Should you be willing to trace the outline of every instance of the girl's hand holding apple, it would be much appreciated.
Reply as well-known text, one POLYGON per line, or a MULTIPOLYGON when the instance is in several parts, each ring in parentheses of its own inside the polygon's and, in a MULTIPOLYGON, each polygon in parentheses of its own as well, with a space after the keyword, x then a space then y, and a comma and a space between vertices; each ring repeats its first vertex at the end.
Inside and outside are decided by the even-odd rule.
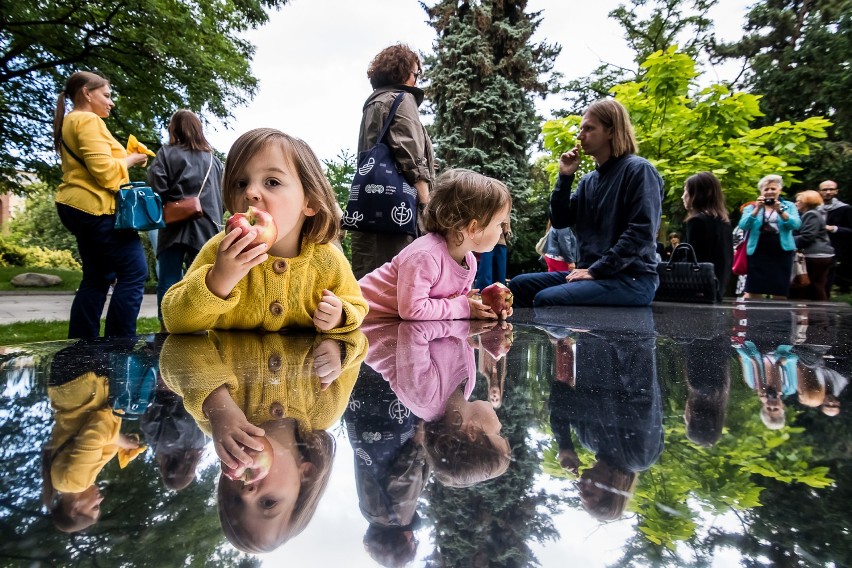
POLYGON ((245 234, 241 228, 235 228, 227 233, 218 248, 216 259, 206 278, 206 285, 211 292, 222 299, 226 299, 240 280, 247 275, 252 268, 261 264, 268 259, 266 242, 256 245, 252 244, 258 235, 252 230, 245 234))

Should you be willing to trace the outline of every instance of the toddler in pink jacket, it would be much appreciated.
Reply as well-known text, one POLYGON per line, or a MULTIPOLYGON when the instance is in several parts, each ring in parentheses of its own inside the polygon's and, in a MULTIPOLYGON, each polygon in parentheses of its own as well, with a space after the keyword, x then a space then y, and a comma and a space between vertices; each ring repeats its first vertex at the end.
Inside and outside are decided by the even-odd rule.
POLYGON ((362 293, 373 315, 397 316, 405 320, 488 319, 511 317, 511 307, 498 315, 478 297, 478 290, 472 289, 477 266, 474 254, 492 251, 502 235, 502 224, 508 220, 511 208, 511 196, 505 184, 472 171, 463 169, 449 169, 438 177, 420 221, 421 227, 427 234, 415 240, 391 260, 359 280, 362 293))

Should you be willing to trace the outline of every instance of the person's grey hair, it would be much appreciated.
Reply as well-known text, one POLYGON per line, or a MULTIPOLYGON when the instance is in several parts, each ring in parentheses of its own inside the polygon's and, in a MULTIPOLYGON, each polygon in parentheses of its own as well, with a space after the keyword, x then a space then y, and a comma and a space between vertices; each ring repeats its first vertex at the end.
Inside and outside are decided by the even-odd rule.
POLYGON ((758 190, 762 190, 766 185, 773 182, 779 184, 779 188, 783 188, 783 180, 781 176, 776 174, 770 174, 760 179, 757 186, 758 190))

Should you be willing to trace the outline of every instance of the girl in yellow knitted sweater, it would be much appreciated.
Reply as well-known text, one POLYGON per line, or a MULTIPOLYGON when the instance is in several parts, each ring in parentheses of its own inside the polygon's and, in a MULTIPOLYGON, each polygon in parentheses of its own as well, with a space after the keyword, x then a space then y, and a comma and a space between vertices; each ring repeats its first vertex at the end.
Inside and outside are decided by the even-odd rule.
POLYGON ((358 327, 366 314, 367 306, 347 260, 331 242, 336 238, 341 218, 335 195, 314 153, 305 142, 274 129, 263 128, 250 131, 238 138, 229 152, 222 185, 225 205, 231 213, 244 212, 251 206, 271 214, 279 232, 275 244, 251 246, 258 232, 253 227, 245 236, 239 228, 215 236, 202 248, 183 280, 174 285, 164 296, 162 306, 164 325, 171 333, 189 333, 209 329, 260 329, 276 331, 286 327, 310 327, 322 332, 343 333, 358 327))
POLYGON ((311 519, 328 481, 334 456, 334 440, 326 430, 339 421, 348 401, 367 348, 366 338, 359 330, 333 336, 310 334, 261 334, 250 332, 210 332, 206 335, 171 335, 166 340, 160 355, 160 366, 163 379, 170 388, 183 397, 186 409, 196 420, 202 430, 212 435, 216 452, 221 461, 222 471, 218 485, 218 499, 220 522, 227 538, 239 550, 255 553, 273 550, 303 530, 311 519))

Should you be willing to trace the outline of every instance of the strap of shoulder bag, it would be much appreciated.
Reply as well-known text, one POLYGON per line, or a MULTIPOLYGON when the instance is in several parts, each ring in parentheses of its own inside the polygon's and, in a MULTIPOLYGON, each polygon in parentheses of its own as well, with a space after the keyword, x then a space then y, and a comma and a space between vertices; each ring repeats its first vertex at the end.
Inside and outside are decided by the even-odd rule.
POLYGON ((397 110, 405 95, 405 91, 401 91, 395 98, 388 115, 385 121, 380 135, 377 139, 378 142, 383 142, 391 124, 395 116, 397 110))
POLYGON ((86 164, 83 159, 76 155, 65 142, 64 139, 60 139, 61 143, 64 148, 69 154, 72 157, 76 160, 81 164, 82 164, 84 168, 88 169, 86 164))
POLYGON ((200 200, 200 198, 202 193, 205 186, 210 172, 212 168, 212 164, 214 157, 212 151, 211 153, 210 162, 201 187, 197 195, 200 200))

